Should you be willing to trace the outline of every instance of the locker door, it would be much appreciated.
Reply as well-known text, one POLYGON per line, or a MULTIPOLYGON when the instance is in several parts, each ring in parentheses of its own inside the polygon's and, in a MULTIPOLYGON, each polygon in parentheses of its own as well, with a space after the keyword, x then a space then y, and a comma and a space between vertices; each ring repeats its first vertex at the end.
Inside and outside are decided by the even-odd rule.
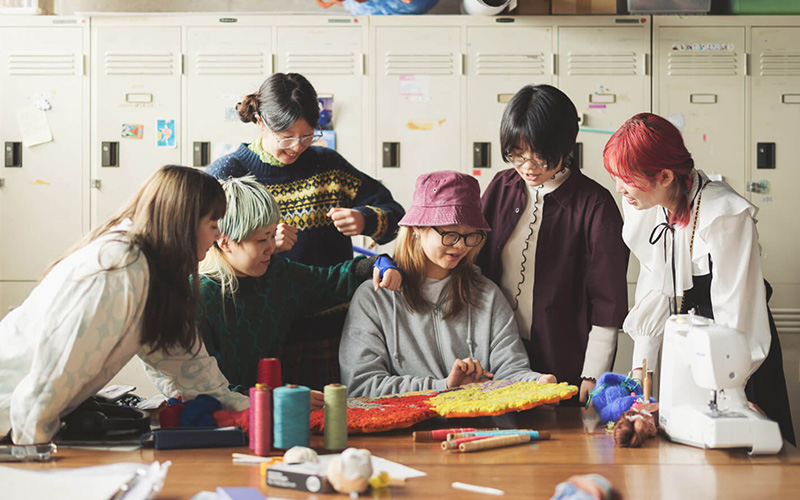
POLYGON ((96 226, 119 209, 138 189, 152 172, 167 164, 181 164, 180 142, 181 78, 181 31, 179 27, 127 26, 104 26, 93 27, 93 71, 92 198, 92 227, 96 226))
POLYGON ((299 73, 305 76, 312 84, 320 97, 327 96, 333 98, 332 121, 335 134, 335 149, 353 165, 373 176, 373 165, 363 165, 362 152, 363 115, 362 104, 364 92, 362 79, 363 69, 363 27, 344 25, 340 26, 280 26, 276 28, 277 71, 299 73))
POLYGON ((258 136, 258 127, 254 124, 241 122, 235 108, 245 95, 255 92, 272 71, 271 44, 271 27, 245 27, 227 26, 223 27, 187 27, 187 51, 188 59, 187 82, 187 143, 184 147, 186 163, 196 167, 204 167, 220 157, 236 149, 241 142, 251 142, 258 136))
POLYGON ((463 171, 461 156, 461 84, 462 64, 459 27, 392 27, 378 26, 376 30, 376 102, 374 108, 376 119, 376 151, 377 175, 392 192, 394 198, 406 208, 410 207, 415 181, 418 175, 425 172, 446 169, 463 171))
POLYGON ((77 27, 42 27, 0 28, 0 117, 0 141, 16 152, 17 159, 6 158, 0 177, 3 181, 0 193, 0 278, 4 281, 37 281, 47 266, 80 239, 85 228, 84 201, 86 176, 84 151, 87 140, 84 124, 83 30, 77 27))
POLYGON ((797 264, 797 250, 795 246, 800 239, 800 226, 797 221, 797 215, 800 211, 800 175, 798 171, 800 119, 800 54, 797 49, 800 45, 800 27, 752 27, 752 52, 750 157, 748 169, 752 202, 759 207, 758 224, 764 274, 776 291, 771 302, 781 332, 782 308, 794 308, 796 316, 800 302, 800 268, 797 264), (769 160, 770 145, 774 145, 774 165, 769 160))
POLYGON ((511 27, 499 26, 495 27, 467 27, 467 103, 466 112, 467 142, 463 147, 468 170, 480 181, 482 189, 486 187, 496 173, 510 167, 503 161, 499 140, 500 121, 507 102, 524 85, 551 84, 553 77, 552 27, 511 27))
POLYGON ((649 25, 594 27, 559 27, 558 70, 558 87, 573 99, 581 119, 578 139, 583 173, 600 183, 614 193, 614 185, 603 165, 602 152, 611 134, 634 114, 650 110, 650 84, 647 68, 647 53, 649 49, 649 25))
POLYGON ((665 27, 660 29, 656 42, 659 46, 660 59, 657 63, 659 73, 658 98, 654 105, 656 113, 669 118, 681 128, 686 146, 691 153, 697 167, 709 174, 721 174, 724 180, 740 193, 744 193, 745 123, 745 51, 743 27, 705 27, 665 27))

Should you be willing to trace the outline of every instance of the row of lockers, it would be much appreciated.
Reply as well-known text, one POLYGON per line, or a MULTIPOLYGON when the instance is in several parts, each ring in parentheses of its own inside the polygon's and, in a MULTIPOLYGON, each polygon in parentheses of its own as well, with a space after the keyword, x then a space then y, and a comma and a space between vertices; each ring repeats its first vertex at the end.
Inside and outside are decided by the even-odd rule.
POLYGON ((777 290, 773 301, 784 330, 800 329, 800 271, 789 254, 800 233, 792 217, 798 210, 797 140, 800 120, 800 17, 603 16, 490 18, 467 16, 374 17, 153 15, 74 18, 30 17, 0 18, 0 140, 5 144, 5 165, 0 176, 0 312, 20 302, 44 268, 92 226, 111 214, 160 164, 177 163, 201 167, 257 135, 256 126, 239 122, 234 105, 275 71, 304 73, 321 95, 331 98, 336 149, 362 170, 384 182, 403 205, 409 205, 415 177, 423 171, 448 168, 472 173, 485 186, 504 167, 498 144, 499 120, 506 101, 524 84, 548 83, 558 86, 574 100, 582 118, 578 152, 585 173, 614 189, 602 166, 602 149, 610 134, 632 114, 650 110, 670 117, 682 130, 699 168, 723 178, 761 207, 759 226, 766 274, 777 290))

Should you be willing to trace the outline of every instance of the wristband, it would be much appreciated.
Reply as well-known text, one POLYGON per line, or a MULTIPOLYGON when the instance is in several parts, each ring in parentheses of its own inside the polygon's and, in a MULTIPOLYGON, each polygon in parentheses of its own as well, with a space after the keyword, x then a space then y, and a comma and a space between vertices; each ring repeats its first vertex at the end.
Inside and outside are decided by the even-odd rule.
POLYGON ((385 272, 390 269, 394 269, 400 272, 394 261, 389 257, 384 255, 379 255, 376 259, 372 267, 378 268, 380 272, 380 278, 383 278, 385 272))

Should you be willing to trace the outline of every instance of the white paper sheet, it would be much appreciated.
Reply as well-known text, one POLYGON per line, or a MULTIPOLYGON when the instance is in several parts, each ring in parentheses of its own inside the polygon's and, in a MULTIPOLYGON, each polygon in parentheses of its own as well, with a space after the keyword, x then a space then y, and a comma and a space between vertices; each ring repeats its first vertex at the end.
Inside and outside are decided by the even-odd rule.
POLYGON ((46 112, 31 107, 27 107, 18 110, 17 114, 18 122, 23 140, 23 146, 30 147, 52 141, 53 139, 46 116, 46 112))

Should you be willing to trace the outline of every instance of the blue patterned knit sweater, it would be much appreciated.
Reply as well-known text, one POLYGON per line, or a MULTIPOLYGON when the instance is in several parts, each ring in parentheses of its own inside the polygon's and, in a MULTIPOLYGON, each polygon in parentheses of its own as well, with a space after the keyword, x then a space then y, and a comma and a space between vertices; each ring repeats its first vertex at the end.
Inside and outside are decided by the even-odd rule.
POLYGON ((334 207, 351 208, 363 213, 365 220, 365 228, 363 234, 369 236, 380 244, 389 243, 396 235, 398 222, 406 211, 393 199, 391 193, 379 182, 358 170, 334 150, 312 146, 302 153, 292 165, 275 166, 265 162, 244 143, 236 151, 213 162, 207 169, 208 173, 220 179, 253 174, 276 198, 282 213, 282 222, 295 226, 299 229, 297 242, 292 249, 281 255, 294 261, 317 266, 330 266, 352 258, 353 253, 351 239, 339 233, 327 215, 328 210, 334 207))

